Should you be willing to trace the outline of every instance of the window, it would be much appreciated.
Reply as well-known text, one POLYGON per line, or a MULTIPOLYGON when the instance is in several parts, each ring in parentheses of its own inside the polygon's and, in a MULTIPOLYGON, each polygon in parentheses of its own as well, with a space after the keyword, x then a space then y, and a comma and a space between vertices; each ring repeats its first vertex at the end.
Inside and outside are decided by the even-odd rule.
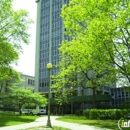
POLYGON ((34 80, 32 79, 28 79, 28 85, 30 85, 34 86, 34 80))
POLYGON ((31 84, 31 80, 29 78, 28 80, 28 84, 30 85, 31 84))

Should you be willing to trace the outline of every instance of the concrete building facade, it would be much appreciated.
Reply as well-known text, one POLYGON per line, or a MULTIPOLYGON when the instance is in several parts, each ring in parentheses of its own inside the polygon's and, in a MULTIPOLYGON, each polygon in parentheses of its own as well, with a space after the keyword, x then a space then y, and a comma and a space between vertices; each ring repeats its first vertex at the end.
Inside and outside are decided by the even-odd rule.
MULTIPOLYGON (((48 87, 49 83, 48 79, 49 79, 48 75, 48 71, 46 67, 47 63, 52 63, 53 67, 51 71, 51 72, 53 75, 58 72, 58 68, 55 67, 55 66, 59 61, 59 53, 58 48, 61 42, 62 41, 68 39, 66 40, 71 40, 71 38, 64 35, 64 27, 62 18, 60 17, 61 11, 61 7, 65 4, 69 3, 69 0, 36 0, 37 4, 37 15, 36 34, 36 46, 35 65, 35 86, 34 90, 35 92, 39 92, 45 94, 49 93, 48 92, 48 87)), ((86 108, 87 106, 91 107, 92 105, 92 94, 93 94, 91 89, 84 89, 80 87, 75 91, 77 91, 73 98, 73 104, 74 102, 73 109, 75 109, 86 108)), ((103 101, 109 102, 111 100, 111 96, 107 94, 106 96, 105 93, 109 93, 109 90, 105 89, 102 89, 100 94, 98 95, 96 99, 98 102, 103 101)), ((70 110, 70 104, 67 106, 65 105, 66 108, 63 109, 70 110)), ((55 105, 55 104, 52 100, 52 104, 55 105)), ((59 108, 55 108, 56 110, 59 108)))
MULTIPOLYGON (((52 70, 52 74, 55 74, 58 70, 58 68, 54 67, 59 61, 59 53, 58 48, 61 41, 65 39, 65 37, 63 33, 64 32, 63 21, 61 17, 60 18, 61 8, 66 2, 67 4, 69 0, 40 0, 38 1, 37 2, 37 20, 36 39, 36 47, 35 74, 35 90, 36 92, 47 93, 48 91, 48 71, 46 67, 47 63, 52 63, 53 67, 52 70)), ((66 39, 69 39, 67 36, 66 39)))
POLYGON ((32 76, 26 75, 22 73, 20 73, 20 77, 22 80, 22 81, 19 85, 19 87, 21 87, 25 89, 31 88, 30 89, 34 90, 34 83, 35 85, 34 77, 32 76))

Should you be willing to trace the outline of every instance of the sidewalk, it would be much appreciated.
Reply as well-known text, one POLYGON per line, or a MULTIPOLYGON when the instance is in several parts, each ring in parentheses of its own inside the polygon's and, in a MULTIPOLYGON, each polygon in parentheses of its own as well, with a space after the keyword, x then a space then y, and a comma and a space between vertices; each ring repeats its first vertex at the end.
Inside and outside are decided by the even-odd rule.
MULTIPOLYGON (((111 130, 109 129, 103 128, 99 128, 97 127, 84 125, 71 123, 64 122, 55 120, 55 118, 59 117, 57 116, 51 116, 51 122, 52 126, 59 126, 71 129, 72 130, 111 130)), ((33 122, 19 125, 9 126, 4 127, 0 127, 0 130, 15 130, 26 129, 32 127, 42 126, 46 126, 47 120, 47 116, 43 116, 39 118, 33 122)))

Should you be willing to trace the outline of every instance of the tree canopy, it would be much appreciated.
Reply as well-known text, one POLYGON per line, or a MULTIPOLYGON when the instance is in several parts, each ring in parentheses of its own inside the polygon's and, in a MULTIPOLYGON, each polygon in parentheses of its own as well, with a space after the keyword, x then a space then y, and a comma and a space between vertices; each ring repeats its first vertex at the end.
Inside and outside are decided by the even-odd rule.
MULTIPOLYGON (((19 57, 19 53, 22 51, 22 47, 21 46, 23 43, 28 44, 29 42, 29 36, 28 31, 30 23, 32 23, 31 19, 29 17, 29 13, 25 10, 21 10, 15 11, 12 6, 12 0, 1 0, 0 3, 0 83, 3 84, 7 79, 14 78, 12 74, 12 72, 16 72, 11 66, 12 63, 16 63, 19 57)), ((18 73, 17 74, 18 76, 18 73)))
POLYGON ((19 114, 21 114, 21 109, 23 105, 27 105, 29 104, 30 106, 34 105, 32 106, 36 105, 40 106, 45 105, 47 104, 47 100, 44 96, 39 93, 33 93, 31 89, 15 88, 16 89, 11 89, 11 92, 6 94, 4 97, 4 100, 3 100, 6 105, 8 104, 14 106, 14 107, 18 106, 19 114))
POLYGON ((129 12, 130 8, 130 3, 126 0, 99 0, 98 2, 95 0, 70 0, 69 4, 63 6, 61 15, 63 19, 64 23, 65 30, 65 34, 72 38, 71 42, 67 40, 63 41, 59 49, 61 56, 61 60, 58 67, 60 68, 59 73, 55 77, 55 81, 54 88, 58 87, 62 90, 65 85, 69 83, 75 86, 79 85, 86 88, 90 87, 94 89, 101 87, 111 86, 115 82, 125 78, 129 83, 130 79, 130 68, 129 64, 130 60, 129 54, 130 44, 130 35, 129 31, 130 25, 130 16, 129 12), (69 78, 74 78, 74 74, 76 78, 72 82, 69 78))

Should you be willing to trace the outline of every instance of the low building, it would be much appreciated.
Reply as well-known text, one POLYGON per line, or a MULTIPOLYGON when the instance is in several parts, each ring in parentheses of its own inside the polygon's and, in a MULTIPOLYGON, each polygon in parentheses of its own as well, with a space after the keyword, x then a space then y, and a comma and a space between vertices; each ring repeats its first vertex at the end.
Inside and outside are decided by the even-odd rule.
POLYGON ((110 93, 112 96, 112 106, 116 107, 120 107, 124 102, 129 101, 130 97, 130 88, 128 87, 120 87, 118 88, 111 88, 111 93, 110 93))
POLYGON ((25 89, 30 88, 33 90, 34 90, 34 82, 35 84, 34 77, 32 76, 26 75, 22 73, 20 73, 20 77, 22 80, 22 81, 19 86, 25 89))
MULTIPOLYGON (((19 72, 21 80, 22 80, 21 83, 17 84, 16 85, 17 88, 22 87, 20 88, 27 89, 32 89, 33 93, 34 91, 34 85, 35 81, 34 83, 34 77, 32 76, 27 75, 20 72, 19 72)), ((3 95, 6 93, 11 92, 9 88, 10 86, 11 85, 7 82, 8 83, 5 83, 1 89, 2 89, 1 93, 2 93, 0 97, 0 110, 4 110, 2 109, 6 110, 10 110, 13 108, 9 106, 11 105, 4 105, 3 107, 2 98, 3 100, 3 95)), ((14 81, 10 81, 13 83, 14 83, 14 81)))

